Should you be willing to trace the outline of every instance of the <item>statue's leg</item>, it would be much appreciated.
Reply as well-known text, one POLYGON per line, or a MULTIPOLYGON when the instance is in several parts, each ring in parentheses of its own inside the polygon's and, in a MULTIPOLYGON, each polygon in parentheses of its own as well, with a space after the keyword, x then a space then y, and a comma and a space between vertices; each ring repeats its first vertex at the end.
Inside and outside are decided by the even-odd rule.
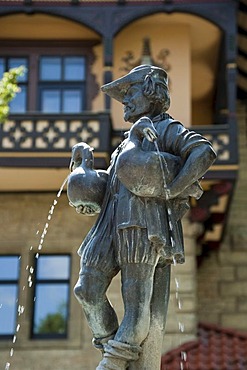
POLYGON ((115 333, 118 328, 118 322, 116 314, 106 295, 106 291, 113 277, 108 275, 94 267, 82 267, 80 273, 79 279, 74 289, 75 295, 79 302, 82 306, 88 322, 94 336, 94 340, 93 342, 96 348, 100 349, 103 343, 114 337, 115 333))
POLYGON ((150 324, 149 331, 148 335, 142 345, 142 351, 140 356, 138 360, 130 363, 128 370, 159 370, 160 366, 164 333, 165 328, 167 311, 168 307, 170 292, 170 272, 171 266, 169 265, 165 267, 157 266, 155 271, 154 280, 153 293, 151 303, 150 324))
POLYGON ((153 281, 155 266, 150 264, 134 263, 122 266, 121 270, 122 276, 122 293, 125 311, 124 317, 120 326, 113 340, 108 341, 108 343, 105 347, 104 357, 97 368, 97 370, 103 370, 107 369, 111 370, 115 369, 120 370, 125 370, 130 362, 138 360, 141 350, 141 344, 148 334, 150 322, 150 305, 153 289, 153 281))
POLYGON ((122 293, 125 311, 124 317, 120 326, 116 334, 115 339, 124 342, 139 345, 141 344, 148 334, 150 322, 150 305, 153 289, 153 281, 155 268, 152 264, 133 263, 123 266, 121 270, 122 278, 122 293))
POLYGON ((138 359, 142 350, 141 345, 147 336, 149 331, 150 323, 150 307, 153 291, 154 277, 155 271, 159 256, 156 250, 148 239, 147 230, 143 228, 128 228, 124 229, 119 229, 117 236, 118 236, 115 252, 116 260, 121 268, 122 284, 122 294, 125 312, 124 317, 116 334, 113 340, 109 340, 104 347, 104 356, 96 370, 125 370, 133 361, 133 365, 138 359))

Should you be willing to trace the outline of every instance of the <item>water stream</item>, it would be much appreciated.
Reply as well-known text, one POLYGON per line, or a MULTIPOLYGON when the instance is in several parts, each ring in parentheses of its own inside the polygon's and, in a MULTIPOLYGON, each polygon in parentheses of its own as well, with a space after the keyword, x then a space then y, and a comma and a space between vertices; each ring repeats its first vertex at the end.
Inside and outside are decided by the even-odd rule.
MULTIPOLYGON (((37 247, 40 252, 43 247, 43 245, 46 234, 47 235, 49 224, 52 218, 55 208, 58 203, 58 199, 61 195, 65 185, 68 179, 69 175, 68 175, 63 182, 50 208, 48 213, 47 220, 45 223, 41 236, 39 240, 38 247, 37 247)), ((10 357, 9 361, 6 362, 5 366, 5 370, 9 370, 11 364, 10 361, 14 354, 14 344, 15 344, 17 340, 17 336, 21 328, 21 326, 18 322, 16 328, 12 341, 13 346, 11 348, 9 352, 9 357, 10 357)), ((32 277, 34 273, 34 267, 27 265, 26 268, 27 272, 29 269, 29 273, 27 279, 27 284, 29 288, 31 288, 33 283, 32 278, 32 277)), ((18 318, 23 314, 25 310, 25 306, 19 304, 17 309, 18 313, 18 318)), ((39 258, 39 253, 35 253, 35 258, 39 258)), ((23 291, 25 290, 26 286, 27 285, 23 285, 22 290, 23 291)), ((30 246, 30 252, 33 248, 33 246, 30 246)), ((37 236, 39 233, 39 229, 36 233, 37 236)))
MULTIPOLYGON (((50 222, 52 218, 55 208, 58 203, 58 199, 61 195, 68 178, 68 175, 63 182, 48 212, 47 220, 46 221, 41 235, 39 241, 37 249, 40 251, 35 254, 35 258, 39 258, 39 252, 42 250, 45 238, 47 234, 50 222)), ((163 177, 165 194, 167 194, 167 186, 165 172, 170 173, 166 161, 162 157, 156 140, 154 143, 158 156, 163 177), (165 170, 163 169, 165 165, 165 170)), ((166 200, 167 208, 167 213, 171 246, 174 247, 173 231, 172 210, 169 199, 166 200)), ((9 352, 9 357, 12 358, 14 354, 14 344, 16 343, 21 327, 21 325, 17 322, 16 330, 12 341, 13 345, 9 352)), ((175 296, 179 310, 181 310, 182 306, 181 301, 179 297, 179 281, 175 276, 175 281, 176 291, 175 296)), ((27 285, 30 289, 33 283, 32 278, 35 269, 31 266, 26 266, 26 270, 30 270, 27 279, 27 285)), ((180 370, 183 370, 183 364, 186 360, 186 353, 181 351, 181 357, 180 370)), ((18 318, 24 313, 25 307, 19 304, 18 309, 18 318)), ((184 325, 180 321, 178 324, 180 332, 183 333, 184 331, 184 325)), ((9 359, 6 363, 5 370, 9 370, 11 364, 9 359)), ((174 256, 173 261, 174 266, 177 264, 174 256)), ((24 284, 21 290, 25 290, 26 286, 24 284)), ((34 248, 30 245, 30 251, 34 248)), ((38 230, 35 234, 39 234, 38 230)))

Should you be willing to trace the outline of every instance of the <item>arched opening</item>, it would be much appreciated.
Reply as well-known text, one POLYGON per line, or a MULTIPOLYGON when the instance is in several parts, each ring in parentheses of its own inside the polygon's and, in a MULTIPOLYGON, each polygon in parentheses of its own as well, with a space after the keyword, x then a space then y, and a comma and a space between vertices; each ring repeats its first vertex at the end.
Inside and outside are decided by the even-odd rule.
MULTIPOLYGON (((145 39, 148 38, 150 47, 150 56, 156 64, 163 65, 168 71, 170 78, 170 86, 172 103, 169 112, 175 118, 181 120, 186 126, 195 125, 206 125, 214 123, 215 105, 215 99, 217 87, 217 76, 219 65, 219 58, 222 39, 222 33, 220 29, 209 21, 197 16, 185 13, 177 13, 169 14, 159 13, 153 15, 144 17, 135 21, 127 26, 118 33, 114 41, 114 78, 119 77, 127 69, 139 62, 147 59, 142 59, 144 52, 143 48, 145 39), (133 58, 129 60, 129 66, 127 60, 131 52, 133 58)), ((119 108, 114 102, 113 107, 113 111, 114 123, 117 117, 120 113, 119 108)))
POLYGON ((13 67, 24 64, 28 72, 19 80, 21 91, 11 103, 11 112, 16 114, 36 111, 44 113, 79 113, 85 110, 92 110, 92 103, 97 93, 99 83, 95 77, 93 67, 95 60, 95 49, 101 40, 99 35, 84 25, 59 17, 41 13, 27 15, 22 13, 2 17, 0 24, 0 74, 13 67))
POLYGON ((83 25, 64 18, 59 17, 42 13, 28 14, 21 13, 17 14, 14 14, 1 17, 0 28, 1 33, 0 39, 13 40, 79 40, 100 39, 99 35, 94 31, 83 25))

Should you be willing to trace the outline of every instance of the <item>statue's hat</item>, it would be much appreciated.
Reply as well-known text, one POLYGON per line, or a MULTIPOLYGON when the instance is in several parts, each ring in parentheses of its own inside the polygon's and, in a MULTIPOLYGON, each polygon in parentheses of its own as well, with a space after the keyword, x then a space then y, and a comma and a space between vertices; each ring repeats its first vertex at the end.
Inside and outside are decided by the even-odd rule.
POLYGON ((104 85, 101 88, 102 91, 111 97, 121 102, 122 102, 128 88, 133 84, 138 83, 142 83, 149 75, 156 83, 163 84, 166 88, 168 85, 168 78, 167 74, 165 70, 159 67, 154 66, 144 64, 146 65, 141 65, 134 68, 126 75, 118 79, 104 85))

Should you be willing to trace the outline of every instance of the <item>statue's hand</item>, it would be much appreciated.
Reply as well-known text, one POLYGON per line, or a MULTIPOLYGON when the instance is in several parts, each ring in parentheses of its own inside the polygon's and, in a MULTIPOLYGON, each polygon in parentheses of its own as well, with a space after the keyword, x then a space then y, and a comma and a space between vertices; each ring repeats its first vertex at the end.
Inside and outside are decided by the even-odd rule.
POLYGON ((95 209, 95 208, 88 205, 86 205, 74 206, 70 201, 69 205, 75 208, 76 212, 83 215, 89 216, 93 216, 97 214, 98 213, 95 209))
POLYGON ((148 141, 153 142, 158 139, 158 134, 153 124, 152 120, 148 117, 144 116, 145 117, 142 117, 133 125, 137 127, 139 126, 141 129, 143 133, 143 134, 148 141))
POLYGON ((165 189, 165 191, 166 199, 168 200, 176 198, 179 194, 178 192, 173 191, 173 189, 168 187, 165 189))
POLYGON ((97 213, 93 207, 87 206, 78 206, 80 207, 76 207, 76 211, 77 213, 89 216, 95 216, 97 213))
POLYGON ((86 214, 87 213, 87 209, 88 207, 80 205, 80 206, 75 207, 77 213, 82 214, 86 214))
POLYGON ((180 188, 173 186, 174 187, 171 186, 166 188, 166 199, 173 199, 178 197, 181 198, 194 197, 195 199, 199 199, 202 195, 203 194, 203 190, 199 182, 200 181, 197 181, 185 188, 180 189, 180 188))

